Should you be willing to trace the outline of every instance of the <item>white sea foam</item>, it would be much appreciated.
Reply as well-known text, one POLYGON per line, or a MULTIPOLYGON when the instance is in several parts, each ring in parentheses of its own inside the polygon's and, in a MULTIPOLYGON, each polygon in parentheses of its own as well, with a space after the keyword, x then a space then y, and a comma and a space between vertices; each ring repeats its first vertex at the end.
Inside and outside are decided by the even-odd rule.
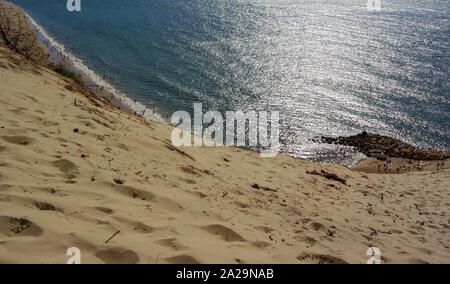
POLYGON ((57 65, 62 65, 73 72, 79 75, 92 92, 96 94, 98 97, 105 98, 114 105, 127 112, 141 116, 148 120, 160 122, 164 122, 164 119, 152 109, 147 108, 142 104, 130 98, 116 89, 107 81, 86 66, 82 60, 76 57, 67 51, 65 47, 51 36, 29 15, 25 13, 28 19, 30 25, 37 35, 40 41, 46 46, 49 51, 50 58, 53 63, 57 65))

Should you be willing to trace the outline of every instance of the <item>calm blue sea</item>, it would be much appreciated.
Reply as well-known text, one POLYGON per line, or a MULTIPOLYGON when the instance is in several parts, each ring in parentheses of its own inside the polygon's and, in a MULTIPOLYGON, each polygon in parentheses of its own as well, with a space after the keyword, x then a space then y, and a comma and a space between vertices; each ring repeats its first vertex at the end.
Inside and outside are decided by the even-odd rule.
POLYGON ((203 102, 205 110, 260 110, 279 111, 282 119, 281 135, 284 152, 293 156, 318 161, 337 160, 347 164, 354 158, 352 151, 340 147, 336 158, 336 147, 315 144, 311 139, 321 135, 351 135, 365 130, 398 138, 417 146, 450 151, 450 0, 381 0, 382 8, 381 12, 369 12, 366 7, 366 0, 110 0, 82 0, 82 13, 68 13, 65 0, 9 0, 20 6, 56 39, 98 74, 108 74, 116 79, 116 88, 142 103, 150 106, 155 105, 160 113, 168 115, 177 110, 192 110, 194 102, 203 102))

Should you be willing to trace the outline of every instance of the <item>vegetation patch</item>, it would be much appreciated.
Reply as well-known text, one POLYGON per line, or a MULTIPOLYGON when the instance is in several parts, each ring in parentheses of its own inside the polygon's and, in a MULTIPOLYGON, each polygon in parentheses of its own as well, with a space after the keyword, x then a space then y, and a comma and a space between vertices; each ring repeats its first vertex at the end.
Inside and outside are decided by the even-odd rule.
POLYGON ((59 66, 51 66, 50 69, 59 74, 67 78, 71 79, 81 86, 85 87, 84 86, 84 83, 80 77, 79 75, 74 72, 69 70, 63 66, 61 65, 57 65, 59 66))

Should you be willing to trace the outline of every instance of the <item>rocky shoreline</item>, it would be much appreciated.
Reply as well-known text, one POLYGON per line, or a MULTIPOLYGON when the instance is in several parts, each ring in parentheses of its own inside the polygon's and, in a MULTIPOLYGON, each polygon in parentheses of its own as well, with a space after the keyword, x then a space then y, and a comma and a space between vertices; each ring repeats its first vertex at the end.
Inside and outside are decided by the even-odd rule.
POLYGON ((336 138, 330 137, 322 137, 321 139, 322 143, 341 145, 354 147, 357 150, 370 158, 374 158, 380 160, 386 160, 390 158, 400 158, 425 161, 441 160, 450 159, 450 152, 445 152, 418 148, 393 138, 376 134, 372 134, 365 132, 360 133, 360 134, 348 137, 340 137, 336 138))

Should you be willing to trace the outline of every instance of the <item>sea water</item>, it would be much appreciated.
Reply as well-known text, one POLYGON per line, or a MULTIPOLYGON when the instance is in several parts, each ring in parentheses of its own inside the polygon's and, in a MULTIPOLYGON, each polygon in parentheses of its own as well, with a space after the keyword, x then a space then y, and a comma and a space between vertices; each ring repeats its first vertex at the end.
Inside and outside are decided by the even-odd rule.
POLYGON ((278 111, 280 115, 282 151, 295 157, 319 161, 335 161, 350 165, 358 157, 355 152, 348 148, 315 143, 313 138, 323 136, 350 135, 365 131, 391 136, 420 147, 450 151, 450 0, 381 0, 381 10, 368 9, 366 0, 118 0, 81 0, 82 12, 67 12, 65 0, 11 0, 29 14, 37 26, 41 28, 71 56, 70 60, 91 84, 100 84, 116 95, 114 100, 125 100, 128 107, 134 111, 168 120, 173 112, 180 110, 192 112, 194 103, 203 103, 204 110, 233 111, 278 111))

